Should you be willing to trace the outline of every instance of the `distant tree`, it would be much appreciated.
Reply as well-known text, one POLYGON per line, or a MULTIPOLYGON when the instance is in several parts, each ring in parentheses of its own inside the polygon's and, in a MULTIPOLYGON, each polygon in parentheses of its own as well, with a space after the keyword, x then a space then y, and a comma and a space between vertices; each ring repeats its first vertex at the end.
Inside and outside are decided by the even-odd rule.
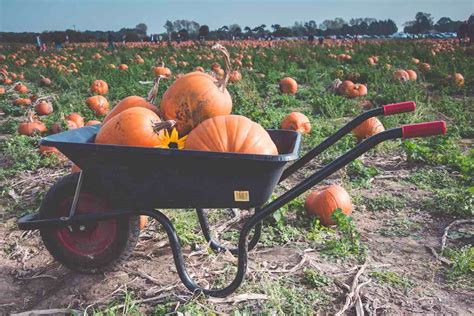
POLYGON ((164 25, 164 29, 165 28, 167 33, 169 34, 173 32, 174 30, 174 28, 173 23, 169 20, 168 19, 164 25))
POLYGON ((295 22, 293 26, 292 25, 291 30, 293 34, 293 35, 298 36, 302 36, 306 34, 306 29, 303 22, 295 22))
POLYGON ((209 34, 209 27, 206 25, 201 25, 199 29, 199 37, 203 37, 204 38, 208 36, 209 34))
POLYGON ((287 27, 281 27, 279 28, 273 32, 273 36, 280 37, 289 37, 293 35, 292 29, 291 29, 287 27))
POLYGON ((306 34, 304 35, 309 35, 314 34, 316 33, 318 28, 317 29, 317 24, 314 20, 310 20, 309 22, 304 23, 305 31, 306 34))
POLYGON ((147 33, 148 26, 144 23, 140 23, 136 25, 135 28, 138 32, 143 34, 144 35, 148 34, 147 33))
POLYGON ((229 33, 237 37, 242 35, 242 31, 241 27, 237 24, 232 24, 228 26, 229 32, 229 33))
POLYGON ((435 30, 439 32, 456 32, 460 26, 463 22, 461 21, 454 21, 448 17, 443 17, 438 20, 434 26, 435 30))
POLYGON ((404 32, 415 34, 424 33, 430 31, 433 27, 433 19, 430 13, 418 12, 415 17, 415 20, 406 22, 405 25, 404 32))
POLYGON ((324 30, 336 30, 341 29, 344 24, 347 24, 343 18, 338 17, 333 20, 325 20, 321 23, 320 28, 324 30))

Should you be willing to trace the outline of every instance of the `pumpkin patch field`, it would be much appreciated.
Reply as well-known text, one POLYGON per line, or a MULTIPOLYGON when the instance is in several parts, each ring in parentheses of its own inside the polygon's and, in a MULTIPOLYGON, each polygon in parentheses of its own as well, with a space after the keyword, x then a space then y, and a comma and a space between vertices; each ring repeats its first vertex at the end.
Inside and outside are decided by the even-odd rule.
MULTIPOLYGON (((328 315, 467 314, 474 310, 474 148, 474 47, 460 46, 455 40, 410 40, 326 41, 322 45, 301 41, 243 41, 160 43, 127 43, 110 50, 102 43, 68 44, 62 49, 38 53, 33 45, 0 45, 0 280, 0 313, 48 310, 106 315, 125 314, 245 315, 256 314, 328 315), (369 118, 277 186, 268 201, 272 201, 368 138, 404 125, 432 121, 446 121, 447 134, 434 137, 391 140, 378 145, 264 219, 259 243, 248 254, 247 274, 241 286, 232 294, 221 298, 190 292, 180 281, 166 232, 158 221, 146 216, 115 219, 97 223, 103 234, 92 234, 80 224, 74 234, 32 230, 19 230, 17 219, 39 211, 50 216, 57 214, 43 205, 53 205, 46 193, 62 176, 73 191, 81 169, 54 147, 38 143, 44 137, 71 131, 99 129, 93 141, 97 147, 122 148, 176 152, 195 151, 197 164, 205 152, 234 153, 270 157, 283 154, 270 129, 292 130, 301 134, 301 157, 362 112, 406 100, 416 102, 416 112, 369 118), (105 245, 112 250, 125 249, 123 257, 110 253, 97 255, 97 249, 105 245), (57 238, 79 257, 69 257, 52 239, 57 238)), ((202 220, 193 208, 159 210, 169 217, 179 236, 187 271, 202 288, 222 288, 231 283, 237 270, 237 258, 229 251, 213 252, 201 230, 202 220)), ((229 248, 239 243, 239 232, 254 210, 236 209, 206 209, 213 238, 229 248)), ((141 183, 114 183, 121 199, 136 206, 154 198, 151 187, 147 197, 131 191, 141 183)), ((189 196, 177 180, 164 177, 159 183, 175 196, 189 196)), ((105 209, 111 206, 89 191, 80 194, 94 208, 105 209)), ((201 194, 212 196, 216 187, 204 187, 205 177, 193 184, 201 194)), ((173 160, 160 159, 156 167, 165 170, 177 165, 173 160)), ((242 191, 235 191, 235 201, 249 199, 242 191)), ((178 177, 192 169, 191 164, 173 173, 178 177)), ((72 198, 58 207, 67 215, 72 198)), ((115 158, 109 154, 110 161, 101 159, 104 169, 115 158)), ((225 183, 238 183, 239 179, 227 178, 225 183)), ((79 201, 78 212, 86 206, 79 201)))

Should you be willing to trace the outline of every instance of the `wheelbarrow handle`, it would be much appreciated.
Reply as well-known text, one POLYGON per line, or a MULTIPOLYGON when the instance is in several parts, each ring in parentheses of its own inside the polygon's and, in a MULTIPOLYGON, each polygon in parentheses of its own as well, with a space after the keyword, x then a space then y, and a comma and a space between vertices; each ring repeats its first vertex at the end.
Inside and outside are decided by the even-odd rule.
POLYGON ((397 103, 384 105, 382 106, 383 110, 383 114, 386 116, 396 114, 411 112, 415 111, 416 107, 416 103, 413 101, 405 101, 407 102, 403 102, 397 103))
POLYGON ((354 129, 366 120, 372 117, 384 115, 390 115, 414 111, 416 107, 416 103, 413 101, 407 101, 398 103, 384 105, 384 106, 366 111, 361 114, 349 122, 335 133, 327 138, 317 146, 310 150, 303 156, 285 169, 279 181, 282 182, 292 174, 301 168, 314 158, 320 154, 354 129))
POLYGON ((427 122, 415 124, 404 125, 401 127, 403 136, 402 135, 403 139, 418 137, 425 137, 429 136, 442 135, 446 134, 446 125, 445 121, 434 121, 432 122, 427 122))

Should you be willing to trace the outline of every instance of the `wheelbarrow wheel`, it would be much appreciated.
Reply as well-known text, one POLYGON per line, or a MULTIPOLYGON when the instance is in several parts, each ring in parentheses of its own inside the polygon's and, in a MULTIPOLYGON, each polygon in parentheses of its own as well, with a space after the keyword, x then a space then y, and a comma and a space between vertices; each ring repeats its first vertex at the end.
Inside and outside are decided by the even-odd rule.
MULTIPOLYGON (((83 225, 72 225, 67 227, 41 228, 40 233, 46 248, 55 259, 70 269, 83 273, 97 273, 110 270, 124 261, 130 256, 138 240, 140 229, 139 215, 114 219, 83 225)), ((79 176, 78 172, 66 176, 59 180, 47 193, 41 205, 39 213, 41 218, 55 218, 69 215, 70 210, 79 176)), ((76 214, 84 214, 109 210, 110 206, 107 200, 90 189, 83 185, 81 191, 76 209, 76 214)))

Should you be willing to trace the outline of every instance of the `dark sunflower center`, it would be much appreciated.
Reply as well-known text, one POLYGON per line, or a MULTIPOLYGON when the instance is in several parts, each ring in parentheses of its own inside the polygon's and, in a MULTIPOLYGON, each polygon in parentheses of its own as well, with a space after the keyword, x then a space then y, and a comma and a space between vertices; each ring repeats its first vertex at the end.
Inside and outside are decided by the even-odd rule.
POLYGON ((175 142, 170 142, 168 146, 170 147, 168 148, 172 148, 177 149, 178 148, 178 144, 175 142))

